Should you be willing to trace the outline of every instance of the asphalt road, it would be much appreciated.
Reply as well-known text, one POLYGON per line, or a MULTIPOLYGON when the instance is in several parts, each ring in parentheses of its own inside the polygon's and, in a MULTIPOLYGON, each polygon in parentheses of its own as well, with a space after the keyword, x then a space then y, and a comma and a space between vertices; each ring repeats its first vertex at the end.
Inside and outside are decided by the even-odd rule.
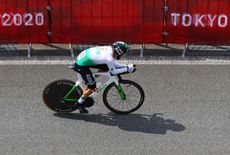
POLYGON ((7 155, 70 155, 82 154, 93 155, 97 154, 104 155, 132 155, 136 154, 141 155, 151 154, 162 155, 230 155, 230 113, 230 65, 206 65, 142 65, 138 66, 138 72, 132 75, 126 77, 138 82, 143 88, 146 95, 146 99, 144 105, 135 113, 128 115, 117 115, 110 112, 103 104, 100 96, 93 107, 89 108, 90 113, 86 115, 82 115, 76 112, 69 114, 56 114, 48 109, 43 103, 41 95, 44 87, 53 80, 65 78, 75 80, 75 73, 67 69, 65 65, 18 65, 0 65, 0 155, 7 155))

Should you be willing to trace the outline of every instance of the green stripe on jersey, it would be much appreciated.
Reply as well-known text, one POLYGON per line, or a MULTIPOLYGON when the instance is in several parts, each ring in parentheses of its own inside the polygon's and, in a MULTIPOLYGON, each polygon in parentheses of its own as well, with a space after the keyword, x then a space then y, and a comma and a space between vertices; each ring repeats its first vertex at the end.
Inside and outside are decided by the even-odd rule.
POLYGON ((76 63, 81 66, 90 66, 95 65, 95 63, 91 58, 91 54, 92 50, 90 49, 88 49, 80 53, 78 57, 77 58, 76 63))

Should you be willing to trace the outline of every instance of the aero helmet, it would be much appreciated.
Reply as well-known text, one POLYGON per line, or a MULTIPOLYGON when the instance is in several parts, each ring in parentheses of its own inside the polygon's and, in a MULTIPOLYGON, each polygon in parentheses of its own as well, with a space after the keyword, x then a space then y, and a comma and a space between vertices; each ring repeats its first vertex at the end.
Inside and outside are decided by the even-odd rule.
POLYGON ((119 41, 114 43, 113 42, 112 47, 113 47, 116 54, 120 57, 128 53, 129 49, 129 47, 125 42, 119 41))

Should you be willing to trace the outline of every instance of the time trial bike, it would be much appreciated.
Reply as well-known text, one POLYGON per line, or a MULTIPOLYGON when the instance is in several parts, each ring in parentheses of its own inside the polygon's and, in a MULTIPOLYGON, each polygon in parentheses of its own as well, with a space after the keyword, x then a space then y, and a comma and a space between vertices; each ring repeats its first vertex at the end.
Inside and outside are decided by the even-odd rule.
MULTIPOLYGON (((94 101, 93 99, 101 92, 103 91, 103 101, 106 107, 113 112, 119 114, 128 114, 137 110, 144 104, 145 94, 141 86, 135 82, 130 80, 123 80, 121 76, 123 74, 128 74, 128 72, 116 75, 113 75, 109 72, 93 72, 94 77, 103 76, 107 77, 107 81, 102 83, 99 87, 97 87, 96 91, 92 93, 88 99, 89 102, 86 102, 85 106, 88 107, 92 106, 94 101)), ((77 109, 75 105, 83 92, 82 88, 85 87, 84 81, 79 73, 77 73, 77 81, 75 82, 66 79, 58 80, 54 81, 47 85, 43 91, 43 100, 46 106, 52 110, 56 112, 72 112, 77 109)), ((69 68, 74 69, 74 66, 69 66, 69 68)), ((135 69, 136 72, 136 66, 135 69)))

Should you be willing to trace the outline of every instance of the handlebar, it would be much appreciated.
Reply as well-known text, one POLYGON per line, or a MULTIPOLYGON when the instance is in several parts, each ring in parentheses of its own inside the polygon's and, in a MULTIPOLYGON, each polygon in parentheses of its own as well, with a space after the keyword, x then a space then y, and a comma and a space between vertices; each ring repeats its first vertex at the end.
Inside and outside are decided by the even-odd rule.
MULTIPOLYGON (((130 73, 128 72, 123 72, 125 73, 121 73, 117 75, 117 76, 119 80, 119 82, 123 80, 122 79, 121 75, 130 73)), ((134 71, 132 73, 136 72, 137 68, 136 70, 136 65, 134 65, 134 71)))

